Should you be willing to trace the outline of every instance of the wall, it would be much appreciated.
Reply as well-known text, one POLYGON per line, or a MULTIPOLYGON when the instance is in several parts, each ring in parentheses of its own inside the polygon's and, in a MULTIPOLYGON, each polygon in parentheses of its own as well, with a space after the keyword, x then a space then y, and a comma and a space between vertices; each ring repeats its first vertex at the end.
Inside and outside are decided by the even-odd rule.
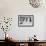
MULTIPOLYGON (((37 39, 42 40, 46 40, 45 35, 46 34, 45 31, 46 30, 45 25, 45 20, 46 10, 45 6, 39 8, 35 8, 31 7, 28 0, 0 0, 0 17, 4 17, 4 16, 8 17, 12 17, 13 18, 12 22, 13 20, 12 25, 10 29, 11 30, 7 32, 9 33, 15 38, 18 40, 26 40, 30 38, 28 37, 32 37, 35 33, 37 35, 37 39), (34 27, 18 27, 18 15, 32 15, 33 13, 34 17, 34 27)), ((2 39, 2 36, 0 36, 0 39, 2 39)), ((1 30, 0 33, 1 31, 0 35, 3 35, 1 34, 2 32, 1 30)), ((3 32, 3 34, 4 34, 4 33, 3 32)))

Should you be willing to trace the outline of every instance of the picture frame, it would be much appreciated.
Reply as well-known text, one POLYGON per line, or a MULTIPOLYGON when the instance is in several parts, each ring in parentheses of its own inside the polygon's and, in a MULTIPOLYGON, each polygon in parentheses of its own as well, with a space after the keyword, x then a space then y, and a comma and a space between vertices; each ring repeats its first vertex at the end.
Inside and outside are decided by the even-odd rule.
POLYGON ((33 27, 34 25, 34 16, 32 15, 18 15, 18 27, 33 27))

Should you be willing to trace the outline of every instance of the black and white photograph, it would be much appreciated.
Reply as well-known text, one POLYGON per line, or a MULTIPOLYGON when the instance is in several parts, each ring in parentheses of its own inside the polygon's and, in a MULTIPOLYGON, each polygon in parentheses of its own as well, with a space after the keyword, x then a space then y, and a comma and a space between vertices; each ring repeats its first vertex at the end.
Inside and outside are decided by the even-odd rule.
POLYGON ((46 0, 0 0, 0 46, 46 46, 46 0))
POLYGON ((34 16, 32 15, 18 15, 18 26, 23 27, 33 27, 34 25, 34 16))

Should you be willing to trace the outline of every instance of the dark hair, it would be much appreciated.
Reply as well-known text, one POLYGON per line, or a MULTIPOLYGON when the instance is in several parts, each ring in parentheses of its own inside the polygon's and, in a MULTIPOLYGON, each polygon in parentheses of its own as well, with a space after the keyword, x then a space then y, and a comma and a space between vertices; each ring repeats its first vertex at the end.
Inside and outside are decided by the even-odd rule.
POLYGON ((36 37, 36 35, 33 36, 36 37))

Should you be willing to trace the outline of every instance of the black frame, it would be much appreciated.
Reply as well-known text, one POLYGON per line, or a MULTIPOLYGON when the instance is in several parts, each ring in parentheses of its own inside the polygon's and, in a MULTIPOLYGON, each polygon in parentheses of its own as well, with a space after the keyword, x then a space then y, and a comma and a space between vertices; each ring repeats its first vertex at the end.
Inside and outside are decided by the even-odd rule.
POLYGON ((34 25, 34 15, 18 15, 18 27, 33 27, 34 25), (22 16, 26 16, 30 17, 28 16, 32 17, 32 25, 20 25, 19 22, 19 17, 22 16))

